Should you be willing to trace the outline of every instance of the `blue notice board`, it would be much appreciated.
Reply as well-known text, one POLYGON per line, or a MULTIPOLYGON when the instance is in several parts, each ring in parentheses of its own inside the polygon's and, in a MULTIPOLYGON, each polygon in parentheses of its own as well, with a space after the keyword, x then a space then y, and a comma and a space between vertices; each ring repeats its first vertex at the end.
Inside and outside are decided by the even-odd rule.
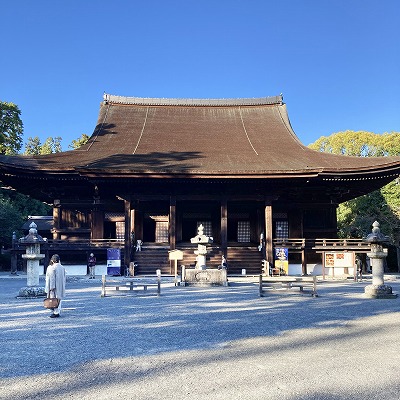
POLYGON ((121 275, 121 254, 120 249, 111 248, 107 248, 107 275, 118 276, 116 275, 121 275))

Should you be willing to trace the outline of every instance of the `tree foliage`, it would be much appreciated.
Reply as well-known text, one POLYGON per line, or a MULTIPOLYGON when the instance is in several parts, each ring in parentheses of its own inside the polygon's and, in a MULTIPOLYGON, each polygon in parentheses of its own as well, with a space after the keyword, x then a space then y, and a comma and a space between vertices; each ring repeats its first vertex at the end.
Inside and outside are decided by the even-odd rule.
POLYGON ((48 205, 32 198, 12 190, 0 188, 0 241, 5 247, 9 247, 11 245, 12 233, 16 232, 18 237, 22 236, 21 227, 24 221, 26 221, 29 215, 51 215, 52 208, 48 205))
POLYGON ((398 132, 379 134, 363 131, 355 131, 347 130, 347 131, 335 133, 327 137, 323 136, 318 139, 313 143, 309 145, 310 148, 318 151, 350 156, 371 157, 400 155, 400 133, 398 132))
POLYGON ((0 154, 4 154, 9 155, 17 154, 21 149, 22 145, 23 125, 22 121, 20 117, 21 112, 17 105, 12 103, 4 102, 0 101, 0 154))
POLYGON ((89 136, 85 134, 82 134, 80 138, 77 139, 72 141, 72 142, 69 146, 69 148, 73 149, 77 149, 86 144, 89 138, 89 136))
MULTIPOLYGON (((372 223, 376 220, 380 223, 382 232, 390 237, 393 243, 398 246, 400 238, 400 186, 397 179, 378 190, 339 205, 337 214, 338 220, 339 237, 364 237, 370 233, 372 223)), ((327 137, 322 137, 308 147, 317 150, 337 154, 365 157, 380 156, 395 156, 400 155, 400 132, 377 134, 371 132, 357 131, 349 131, 335 133, 327 137)))
POLYGON ((18 232, 19 234, 23 221, 22 216, 14 206, 10 200, 0 196, 0 241, 1 245, 7 248, 11 246, 13 232, 18 232))
POLYGON ((61 143, 62 139, 61 137, 48 137, 42 145, 38 136, 34 137, 29 137, 25 145, 25 150, 24 155, 43 155, 48 154, 57 153, 62 151, 61 143))
POLYGON ((29 137, 25 145, 25 149, 24 154, 27 155, 40 155, 41 153, 41 144, 40 140, 38 136, 34 137, 29 137))
MULTIPOLYGON (((25 145, 24 155, 42 155, 55 153, 62 152, 62 137, 48 137, 42 145, 39 136, 33 137, 28 137, 27 141, 25 145)), ((83 134, 77 139, 72 141, 68 147, 72 149, 77 149, 84 145, 88 140, 90 136, 83 134)))

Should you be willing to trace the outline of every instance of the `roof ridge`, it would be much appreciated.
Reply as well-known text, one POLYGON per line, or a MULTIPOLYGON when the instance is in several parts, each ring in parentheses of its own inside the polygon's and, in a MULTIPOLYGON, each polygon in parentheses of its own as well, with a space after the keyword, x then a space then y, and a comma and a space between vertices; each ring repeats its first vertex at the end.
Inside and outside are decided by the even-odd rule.
POLYGON ((258 105, 266 105, 283 104, 283 95, 258 98, 237 98, 215 99, 199 99, 177 98, 153 98, 131 97, 113 95, 104 93, 103 98, 105 103, 126 104, 149 105, 189 106, 235 106, 258 105))

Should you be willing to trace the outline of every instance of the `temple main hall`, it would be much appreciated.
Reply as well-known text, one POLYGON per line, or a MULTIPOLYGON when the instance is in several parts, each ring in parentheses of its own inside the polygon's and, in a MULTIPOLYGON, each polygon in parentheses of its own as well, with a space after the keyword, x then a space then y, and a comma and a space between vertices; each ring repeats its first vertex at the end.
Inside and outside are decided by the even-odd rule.
POLYGON ((321 254, 315 251, 315 241, 337 238, 336 209, 340 203, 379 189, 400 175, 400 157, 363 158, 329 154, 311 150, 301 143, 292 128, 283 96, 233 99, 175 99, 126 97, 104 94, 93 133, 86 144, 79 149, 41 156, 0 156, 0 179, 4 184, 53 206, 53 224, 48 233, 49 251, 85 257, 90 252, 105 256, 108 247, 120 248, 124 267, 135 261, 137 274, 154 273, 157 268, 169 274, 171 266, 168 255, 173 249, 184 252, 180 264, 190 267, 194 264, 193 245, 190 241, 202 224, 206 235, 213 238, 207 257, 207 265, 216 267, 224 255, 229 267, 229 273, 239 273, 243 268, 252 273, 261 273, 261 259, 273 264, 275 247, 288 243, 290 262, 302 265, 304 272, 308 264, 320 263, 321 254), (142 244, 140 253, 135 250, 138 239, 142 244))

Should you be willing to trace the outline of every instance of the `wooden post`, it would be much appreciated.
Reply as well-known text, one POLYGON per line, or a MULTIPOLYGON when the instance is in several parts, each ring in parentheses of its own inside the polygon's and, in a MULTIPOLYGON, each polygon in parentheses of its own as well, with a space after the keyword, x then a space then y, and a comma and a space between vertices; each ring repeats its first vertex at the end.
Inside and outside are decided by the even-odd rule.
POLYGON ((307 267, 305 257, 305 252, 304 247, 301 252, 302 269, 302 275, 307 275, 307 267))
POLYGON ((106 276, 104 275, 102 275, 102 286, 101 297, 105 297, 106 295, 106 276))
MULTIPOLYGON (((136 215, 136 210, 132 208, 132 202, 131 204, 130 221, 131 229, 131 233, 134 232, 135 232, 135 223, 136 223, 135 219, 136 215)), ((131 236, 131 246, 134 246, 134 244, 132 240, 132 234, 131 236)))
POLYGON ((104 235, 104 220, 103 211, 97 209, 93 209, 92 211, 91 220, 91 239, 103 239, 104 235))
POLYGON ((53 235, 53 240, 58 240, 60 239, 60 235, 59 231, 61 224, 61 207, 59 203, 55 201, 53 207, 53 224, 54 228, 53 235))
POLYGON ((161 292, 161 277, 159 274, 157 277, 157 296, 160 296, 161 292))
POLYGON ((175 196, 171 196, 170 198, 170 202, 169 223, 169 240, 170 248, 171 250, 175 250, 176 246, 176 200, 175 196))
POLYGON ((124 221, 125 221, 124 238, 124 270, 122 271, 126 271, 126 267, 129 266, 131 259, 131 249, 132 245, 131 234, 131 201, 129 200, 124 200, 124 212, 125 216, 124 221))
POLYGON ((266 258, 269 263, 273 266, 273 233, 272 212, 272 206, 269 201, 266 201, 265 208, 265 238, 266 254, 266 258))
POLYGON ((223 253, 224 256, 227 257, 227 200, 228 199, 225 198, 221 199, 221 246, 223 253))

